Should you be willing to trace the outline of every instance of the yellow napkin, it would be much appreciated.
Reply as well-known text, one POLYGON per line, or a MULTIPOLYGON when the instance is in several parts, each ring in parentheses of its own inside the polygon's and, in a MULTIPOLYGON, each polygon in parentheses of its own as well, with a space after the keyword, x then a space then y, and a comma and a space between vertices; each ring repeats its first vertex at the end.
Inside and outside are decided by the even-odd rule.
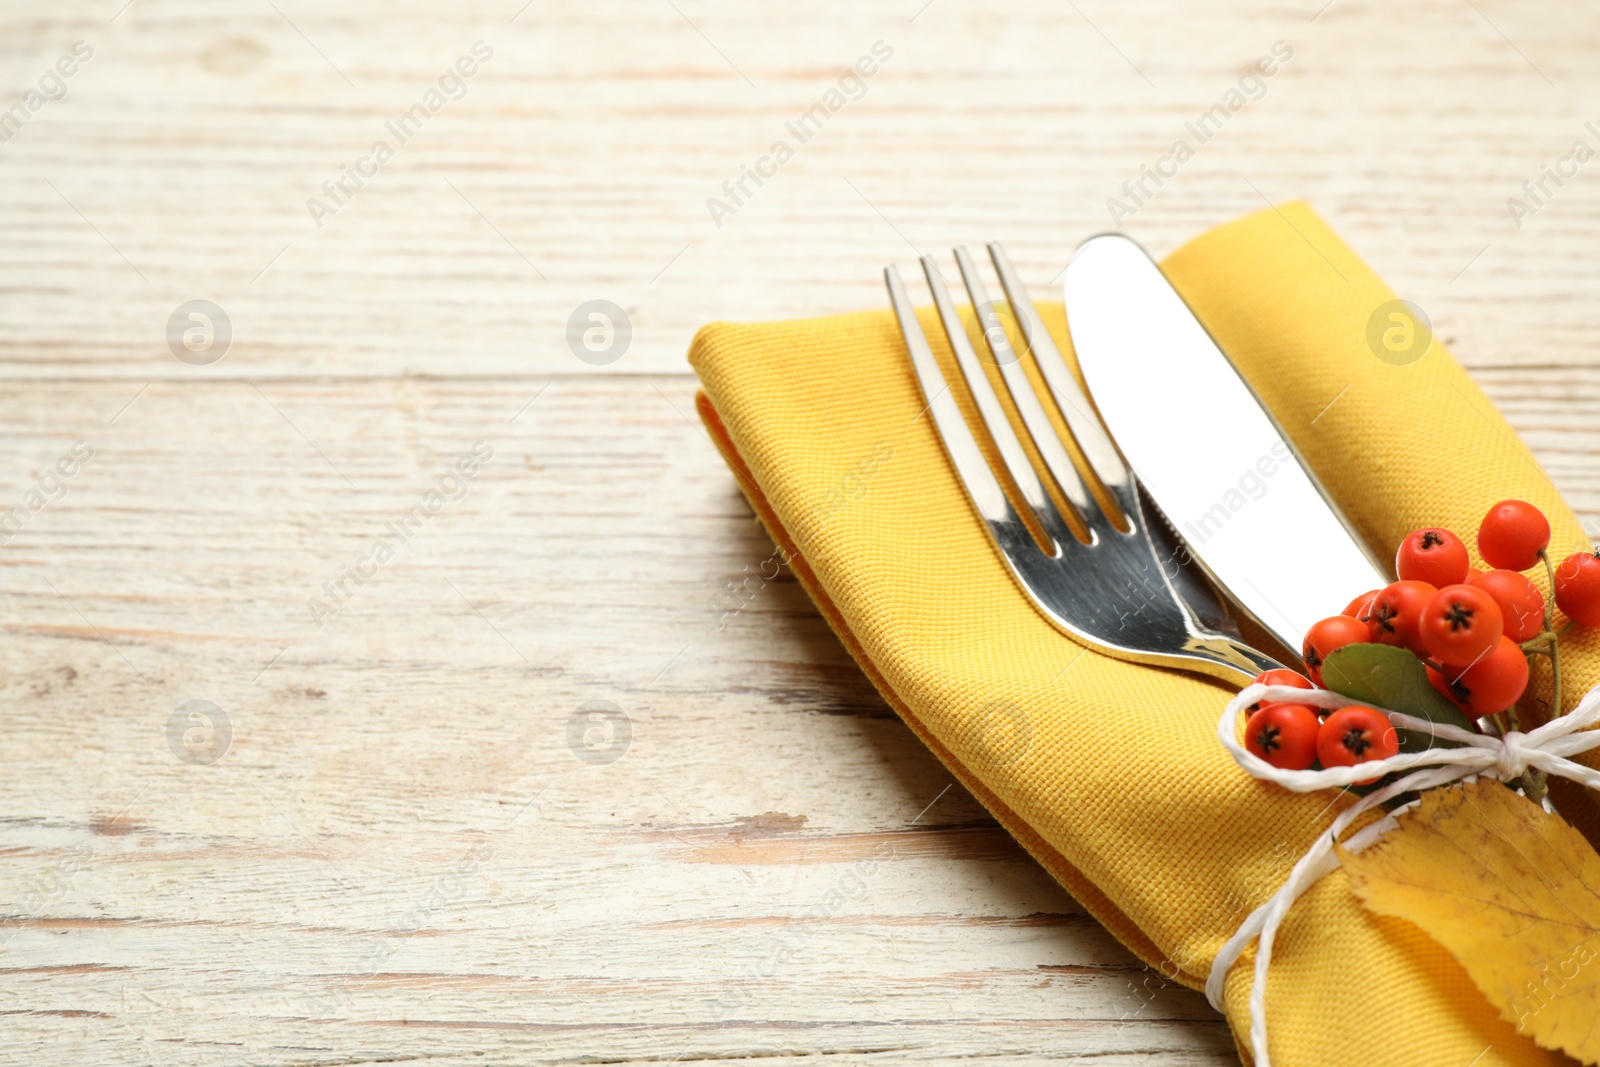
MULTIPOLYGON (((781 323, 707 325, 696 337, 689 357, 704 383, 699 411, 769 533, 791 553, 794 572, 883 696, 948 767, 1085 907, 1146 962, 1186 985, 1201 987, 1215 952, 1251 910, 1273 892, 1342 802, 1336 794, 1294 795, 1246 776, 1214 740, 1215 725, 1230 690, 1198 676, 1137 666, 1085 650, 1049 626, 1017 589, 982 531, 944 455, 891 314, 885 311, 781 323)), ((1472 544, 1478 520, 1494 501, 1513 496, 1538 504, 1551 519, 1556 554, 1588 546, 1579 525, 1522 443, 1439 341, 1422 360, 1402 367, 1376 359, 1365 338, 1372 311, 1395 296, 1306 204, 1289 203, 1216 228, 1169 256, 1164 270, 1273 411, 1302 454, 1372 545, 1387 549, 1418 525, 1445 524, 1472 544)), ((1366 914, 1337 870, 1298 902, 1279 935, 1266 997, 1273 1055, 1280 1067, 1552 1065, 1571 1061, 1539 1049, 1498 1017, 1453 959, 1412 925, 1366 914)), ((1581 630, 1564 658, 1570 702, 1600 680, 1600 640, 1581 630)), ((1227 1015, 1248 1063, 1246 1002, 1254 953, 1247 953, 1229 978, 1227 1015)), ((1579 792, 1563 789, 1556 802, 1594 840, 1595 806, 1579 792)), ((959 377, 931 311, 922 320, 952 383, 959 377)), ((1060 304, 1039 304, 1061 349, 1072 354, 1060 304)))

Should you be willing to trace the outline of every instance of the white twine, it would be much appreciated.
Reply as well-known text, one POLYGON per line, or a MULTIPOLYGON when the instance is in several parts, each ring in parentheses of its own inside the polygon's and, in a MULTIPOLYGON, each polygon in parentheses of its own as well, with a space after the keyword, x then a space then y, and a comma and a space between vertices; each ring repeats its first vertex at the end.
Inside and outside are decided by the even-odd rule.
MULTIPOLYGON (((1240 766, 1253 776, 1301 793, 1369 781, 1394 771, 1413 772, 1369 794, 1341 813, 1295 865, 1282 887, 1250 916, 1215 957, 1205 988, 1211 1005, 1222 1011, 1226 976, 1247 946, 1259 936, 1249 1003, 1250 1039, 1258 1067, 1271 1067, 1267 1038, 1265 987, 1276 932, 1292 906, 1313 884, 1340 864, 1334 846, 1340 834, 1362 815, 1400 794, 1432 788, 1479 776, 1510 782, 1531 767, 1600 790, 1600 773, 1565 758, 1600 746, 1600 731, 1580 732, 1600 722, 1600 685, 1588 693, 1573 712, 1526 733, 1513 731, 1500 738, 1473 733, 1454 726, 1377 708, 1394 726, 1460 743, 1461 747, 1428 749, 1346 767, 1299 771, 1276 768, 1247 750, 1237 739, 1239 715, 1256 702, 1284 701, 1334 710, 1363 703, 1329 691, 1251 684, 1230 701, 1218 723, 1217 736, 1240 766)), ((1405 807, 1367 826, 1343 844, 1350 852, 1360 852, 1397 826, 1396 817, 1405 807)))

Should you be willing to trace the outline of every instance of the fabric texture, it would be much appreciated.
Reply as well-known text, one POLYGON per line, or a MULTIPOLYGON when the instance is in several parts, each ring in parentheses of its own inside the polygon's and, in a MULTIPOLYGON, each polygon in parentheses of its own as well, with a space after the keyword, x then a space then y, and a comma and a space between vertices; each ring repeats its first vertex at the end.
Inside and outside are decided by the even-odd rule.
MULTIPOLYGON (((1347 800, 1335 792, 1299 796, 1247 776, 1214 739, 1215 722, 1232 691, 1200 676, 1131 664, 1085 649, 1050 626, 1014 584, 964 496, 932 425, 893 317, 887 310, 792 322, 706 325, 689 353, 703 386, 698 409, 750 502, 827 620, 888 702, 954 774, 1065 888, 1136 954, 1167 977, 1199 989, 1220 946, 1270 893, 1347 800)), ((1473 542, 1478 520, 1492 503, 1511 496, 1535 503, 1550 517, 1556 558, 1588 545, 1580 526, 1525 446, 1438 339, 1421 361, 1398 367, 1375 357, 1366 340, 1369 317, 1395 295, 1308 206, 1294 202, 1217 227, 1166 259, 1167 275, 1274 413, 1288 436, 1371 545, 1386 551, 1414 527, 1441 523, 1473 542)), ((1267 994, 1273 1058, 1280 1067, 1553 1065, 1572 1062, 1515 1033, 1445 951, 1408 923, 1368 915, 1335 871, 1297 903, 1278 939, 1267 994)), ((1600 639, 1581 629, 1563 643, 1568 705, 1600 680, 1600 639)), ((1229 976, 1227 1014, 1246 1061, 1251 950, 1229 976)), ((1582 790, 1557 787, 1556 803, 1594 841, 1600 810, 1582 790)), ((922 324, 952 384, 960 377, 931 309, 922 324)), ((1060 303, 1038 303, 1051 334, 1071 361, 1071 345, 1060 303)), ((1538 664, 1523 718, 1539 722, 1549 671, 1538 664)), ((965 389, 951 385, 973 421, 965 389)))

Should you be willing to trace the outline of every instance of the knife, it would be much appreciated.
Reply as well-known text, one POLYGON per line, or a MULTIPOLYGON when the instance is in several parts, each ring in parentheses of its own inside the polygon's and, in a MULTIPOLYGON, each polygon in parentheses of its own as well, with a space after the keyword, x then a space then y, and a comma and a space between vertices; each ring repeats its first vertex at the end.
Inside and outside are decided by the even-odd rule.
POLYGON ((1077 249, 1066 271, 1064 290, 1069 333, 1089 392, 1127 463, 1203 571, 1245 613, 1289 649, 1300 651, 1306 631, 1317 621, 1340 612, 1354 593, 1383 587, 1393 580, 1323 489, 1260 400, 1144 249, 1130 238, 1111 234, 1093 237, 1077 249))

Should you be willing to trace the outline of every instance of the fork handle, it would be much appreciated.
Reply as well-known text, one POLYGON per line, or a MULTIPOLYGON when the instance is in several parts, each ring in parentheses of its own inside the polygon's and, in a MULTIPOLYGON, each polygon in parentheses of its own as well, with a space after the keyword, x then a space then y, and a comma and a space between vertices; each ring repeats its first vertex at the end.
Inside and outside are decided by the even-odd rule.
POLYGON ((1192 668, 1223 681, 1247 685, 1264 671, 1284 668, 1283 664, 1240 641, 1220 635, 1194 640, 1186 651, 1192 659, 1192 668))

